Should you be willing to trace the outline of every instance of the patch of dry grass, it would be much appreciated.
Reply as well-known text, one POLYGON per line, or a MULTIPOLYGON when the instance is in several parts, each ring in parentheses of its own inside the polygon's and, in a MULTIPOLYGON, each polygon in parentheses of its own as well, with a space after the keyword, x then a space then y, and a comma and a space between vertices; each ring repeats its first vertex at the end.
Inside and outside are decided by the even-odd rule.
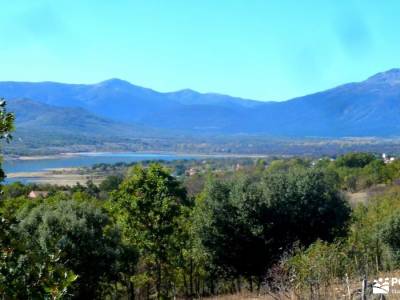
POLYGON ((281 297, 280 299, 278 294, 272 295, 258 295, 254 293, 250 293, 242 292, 244 293, 239 293, 231 295, 223 295, 206 298, 204 299, 211 300, 239 300, 243 299, 250 300, 254 299, 255 300, 266 300, 285 299, 289 299, 285 296, 281 295, 282 299, 281 297))

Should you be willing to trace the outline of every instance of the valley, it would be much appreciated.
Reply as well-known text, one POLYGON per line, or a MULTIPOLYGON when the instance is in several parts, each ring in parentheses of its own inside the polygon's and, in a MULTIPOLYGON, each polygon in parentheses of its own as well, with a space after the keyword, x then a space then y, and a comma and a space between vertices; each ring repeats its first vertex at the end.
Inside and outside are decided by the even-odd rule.
POLYGON ((400 127, 400 69, 394 69, 374 75, 362 82, 346 84, 321 92, 280 102, 264 102, 211 93, 199 93, 192 90, 164 93, 136 86, 126 81, 115 79, 104 81, 97 84, 68 84, 52 82, 0 82, 0 94, 7 99, 10 111, 15 113, 16 119, 15 143, 5 146, 5 152, 20 154, 41 154, 90 151, 172 151, 176 152, 273 154, 276 140, 281 147, 277 152, 294 153, 301 143, 306 148, 308 143, 320 144, 323 149, 332 144, 353 145, 368 150, 368 146, 375 143, 386 144, 396 144, 400 127))

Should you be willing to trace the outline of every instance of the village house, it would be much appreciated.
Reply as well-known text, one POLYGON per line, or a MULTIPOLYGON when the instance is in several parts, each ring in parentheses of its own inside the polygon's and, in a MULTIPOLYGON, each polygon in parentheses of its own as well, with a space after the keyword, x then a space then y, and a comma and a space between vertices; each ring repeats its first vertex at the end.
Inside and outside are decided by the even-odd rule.
POLYGON ((29 198, 34 199, 40 197, 47 197, 49 193, 50 192, 44 191, 34 191, 34 190, 30 192, 28 196, 29 198))
POLYGON ((193 167, 189 169, 186 173, 188 176, 193 176, 197 174, 199 172, 194 168, 193 167))
POLYGON ((388 164, 393 162, 394 160, 395 162, 395 157, 388 156, 386 153, 383 153, 382 156, 382 158, 385 164, 388 164))

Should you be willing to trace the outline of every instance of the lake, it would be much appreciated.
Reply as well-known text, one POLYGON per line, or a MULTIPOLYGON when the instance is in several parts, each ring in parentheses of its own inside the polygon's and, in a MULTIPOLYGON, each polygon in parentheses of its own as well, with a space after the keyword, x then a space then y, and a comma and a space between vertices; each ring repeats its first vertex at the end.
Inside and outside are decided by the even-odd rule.
MULTIPOLYGON (((63 156, 40 159, 16 160, 4 160, 3 167, 6 173, 37 172, 45 171, 49 169, 61 168, 84 167, 88 167, 100 163, 114 164, 120 162, 130 163, 131 162, 138 162, 148 160, 163 160, 168 161, 184 159, 193 159, 198 158, 198 156, 192 155, 169 154, 125 153, 109 153, 104 152, 102 153, 83 153, 67 156, 63 156)), ((7 183, 15 180, 6 180, 7 183)), ((22 177, 18 180, 24 181, 22 177)))

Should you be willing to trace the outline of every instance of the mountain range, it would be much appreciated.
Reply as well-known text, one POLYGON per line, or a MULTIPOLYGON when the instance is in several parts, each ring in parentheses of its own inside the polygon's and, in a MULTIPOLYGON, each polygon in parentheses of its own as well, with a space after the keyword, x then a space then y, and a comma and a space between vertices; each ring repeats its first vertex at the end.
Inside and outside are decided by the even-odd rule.
POLYGON ((17 130, 30 130, 32 134, 43 131, 50 131, 54 133, 125 137, 168 135, 173 136, 177 134, 196 135, 250 135, 278 137, 362 137, 366 136, 387 137, 400 136, 400 69, 394 69, 374 75, 362 82, 345 84, 325 91, 280 102, 264 102, 211 93, 201 93, 188 89, 175 92, 163 93, 137 86, 119 79, 111 79, 95 84, 68 84, 52 82, 0 82, 0 96, 8 100, 8 110, 15 112, 17 130))

